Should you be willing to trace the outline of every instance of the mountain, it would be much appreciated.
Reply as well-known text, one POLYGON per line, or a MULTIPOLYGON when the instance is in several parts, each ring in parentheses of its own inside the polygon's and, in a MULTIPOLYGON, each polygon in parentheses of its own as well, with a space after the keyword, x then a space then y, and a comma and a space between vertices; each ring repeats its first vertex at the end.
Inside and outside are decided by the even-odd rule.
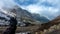
MULTIPOLYGON (((37 24, 38 22, 41 23, 40 21, 34 19, 33 15, 29 12, 28 11, 17 6, 12 9, 14 9, 15 9, 17 16, 17 20, 21 22, 32 23, 33 24, 37 24)), ((13 11, 15 11, 13 10, 11 10, 13 11)))
POLYGON ((41 22, 46 23, 50 21, 47 17, 37 14, 34 13, 33 16, 35 19, 41 22))
POLYGON ((21 16, 26 17, 32 18, 32 14, 26 10, 23 9, 17 6, 13 8, 16 10, 17 18, 18 16, 23 17, 21 16))
POLYGON ((52 27, 54 30, 50 29, 52 31, 47 33, 48 34, 60 34, 60 16, 57 17, 51 21, 49 23, 51 28, 52 27), (52 26, 51 27, 51 25, 52 25, 52 26))
POLYGON ((60 16, 57 16, 57 17, 49 22, 47 23, 58 24, 60 23, 60 16))
POLYGON ((60 33, 60 16, 57 16, 56 18, 52 20, 47 23, 45 23, 41 24, 40 29, 39 27, 38 31, 42 31, 42 33, 49 34, 60 34, 59 31, 60 33), (45 31, 44 32, 44 30, 45 30, 45 31))
MULTIPOLYGON (((22 9, 21 7, 18 6, 15 6, 7 10, 14 13, 17 15, 17 19, 20 20, 20 21, 23 20, 24 21, 24 20, 31 20, 31 21, 40 21, 40 22, 44 22, 44 23, 49 22, 49 19, 44 16, 41 16, 39 14, 34 14, 34 13, 33 14, 31 13, 30 12, 24 9, 22 9), (25 19, 23 20, 23 19, 25 19)), ((6 8, 5 8, 6 9, 6 8)))
MULTIPOLYGON (((45 23, 49 21, 46 17, 42 16, 41 16, 38 14, 33 14, 24 9, 22 9, 22 8, 18 6, 13 6, 15 7, 9 8, 4 7, 3 10, 7 11, 9 15, 10 14, 12 15, 16 14, 16 16, 18 23, 22 23, 25 22, 25 23, 38 24, 45 23), (13 14, 11 14, 12 12, 13 14), (11 13, 9 13, 9 12, 10 12, 11 13)), ((6 15, 7 15, 7 14, 6 13, 6 15)))
POLYGON ((49 19, 48 18, 44 16, 40 16, 39 14, 31 13, 26 10, 21 8, 17 6, 15 7, 14 7, 17 13, 17 17, 20 17, 30 19, 33 21, 34 20, 35 21, 39 21, 45 23, 49 22, 49 19))
POLYGON ((9 20, 8 22, 9 18, 8 16, 7 18, 7 15, 0 11, 0 26, 5 25, 9 25, 9 20))

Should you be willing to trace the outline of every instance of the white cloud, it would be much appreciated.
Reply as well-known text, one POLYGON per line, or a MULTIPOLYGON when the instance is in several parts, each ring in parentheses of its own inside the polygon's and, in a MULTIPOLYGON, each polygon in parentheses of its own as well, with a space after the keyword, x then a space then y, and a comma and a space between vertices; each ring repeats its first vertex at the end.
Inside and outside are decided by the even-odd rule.
POLYGON ((0 7, 2 7, 4 5, 1 0, 0 1, 0 7))
POLYGON ((35 4, 31 4, 27 6, 24 7, 25 9, 32 13, 36 13, 41 14, 48 17, 49 18, 53 19, 55 17, 59 15, 60 9, 59 11, 60 7, 60 0, 37 0, 39 1, 35 4), (52 5, 53 6, 49 6, 45 5, 47 6, 41 5, 42 3, 46 2, 52 5))
POLYGON ((25 6, 25 9, 32 13, 37 13, 45 16, 50 19, 50 16, 52 16, 51 20, 53 17, 59 16, 58 15, 59 9, 54 7, 48 7, 36 5, 28 5, 30 6, 25 6))
POLYGON ((50 12, 51 14, 54 13, 58 12, 60 10, 57 8, 51 7, 47 7, 35 5, 30 5, 24 8, 30 11, 30 12, 35 13, 46 12, 50 12))
POLYGON ((59 12, 59 9, 57 8, 50 7, 47 9, 50 13, 51 11, 51 15, 52 14, 59 12))
POLYGON ((58 4, 60 1, 60 0, 47 0, 47 2, 54 4, 58 4))
POLYGON ((37 6, 33 5, 30 5, 25 8, 30 11, 32 13, 40 13, 38 12, 43 10, 42 7, 37 6))
POLYGON ((16 3, 15 4, 14 0, 0 0, 0 7, 11 7, 15 5, 16 3))

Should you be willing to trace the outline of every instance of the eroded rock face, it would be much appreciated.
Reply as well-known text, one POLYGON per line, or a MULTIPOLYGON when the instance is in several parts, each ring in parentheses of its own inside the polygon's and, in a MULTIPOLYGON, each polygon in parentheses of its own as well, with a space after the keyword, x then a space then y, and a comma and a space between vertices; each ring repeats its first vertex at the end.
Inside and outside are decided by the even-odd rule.
POLYGON ((7 16, 9 15, 7 15, 2 12, 0 12, 0 24, 1 26, 5 25, 9 25, 10 21, 9 23, 10 17, 7 16))

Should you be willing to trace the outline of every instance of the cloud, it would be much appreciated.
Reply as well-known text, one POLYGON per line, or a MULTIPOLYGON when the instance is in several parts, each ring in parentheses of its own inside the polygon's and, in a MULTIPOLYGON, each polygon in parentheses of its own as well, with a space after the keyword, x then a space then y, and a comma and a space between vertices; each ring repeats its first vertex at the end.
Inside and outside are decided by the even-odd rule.
POLYGON ((39 6, 31 5, 27 6, 26 9, 32 13, 39 13, 40 10, 41 12, 43 8, 39 6))
POLYGON ((36 13, 43 12, 44 11, 51 12, 51 14, 58 12, 59 9, 57 8, 51 7, 47 7, 35 5, 30 5, 25 8, 27 9, 32 13, 36 13))
POLYGON ((57 16, 60 15, 59 11, 60 12, 59 8, 60 10, 60 0, 0 0, 0 7, 4 7, 2 6, 9 7, 13 7, 14 5, 18 5, 24 9, 25 9, 32 13, 37 13, 45 16, 51 19, 52 19, 57 16))
MULTIPOLYGON (((59 8, 60 10, 60 0, 37 0, 37 2, 33 4, 34 3, 29 4, 28 4, 26 7, 24 3, 24 6, 21 6, 30 12, 33 13, 37 13, 41 15, 47 16, 48 18, 53 19, 59 15, 60 15, 59 12, 60 12, 59 8)), ((32 1, 34 2, 34 0, 32 1)), ((27 3, 28 3, 28 2, 27 1, 27 3)))
POLYGON ((50 7, 41 6, 35 5, 30 5, 24 8, 32 13, 37 13, 41 15, 43 15, 49 18, 50 19, 54 19, 52 18, 58 16, 59 9, 58 8, 50 7))
POLYGON ((14 17, 15 14, 11 12, 7 11, 5 11, 10 9, 8 8, 11 8, 15 6, 16 5, 18 5, 13 1, 15 0, 0 0, 0 12, 2 12, 13 17, 14 17), (4 10, 5 8, 6 10, 4 10))
POLYGON ((13 1, 15 0, 0 0, 0 7, 11 7, 15 5, 17 4, 13 1))
POLYGON ((60 5, 59 2, 60 4, 60 0, 39 0, 38 4, 43 4, 47 6, 46 4, 50 5, 48 4, 53 5, 55 6, 56 4, 56 6, 59 5, 60 5))

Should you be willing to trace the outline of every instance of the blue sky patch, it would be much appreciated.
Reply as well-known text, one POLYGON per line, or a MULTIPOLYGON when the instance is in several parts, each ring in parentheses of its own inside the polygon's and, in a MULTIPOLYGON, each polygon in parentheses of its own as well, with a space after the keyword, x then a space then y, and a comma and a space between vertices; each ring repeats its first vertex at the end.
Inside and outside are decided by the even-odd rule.
POLYGON ((21 2, 23 0, 19 1, 21 0, 15 0, 15 2, 21 5, 28 5, 37 3, 38 2, 34 0, 30 0, 26 1, 28 0, 21 2))
POLYGON ((56 6, 48 2, 42 2, 41 5, 48 7, 53 7, 56 6))

